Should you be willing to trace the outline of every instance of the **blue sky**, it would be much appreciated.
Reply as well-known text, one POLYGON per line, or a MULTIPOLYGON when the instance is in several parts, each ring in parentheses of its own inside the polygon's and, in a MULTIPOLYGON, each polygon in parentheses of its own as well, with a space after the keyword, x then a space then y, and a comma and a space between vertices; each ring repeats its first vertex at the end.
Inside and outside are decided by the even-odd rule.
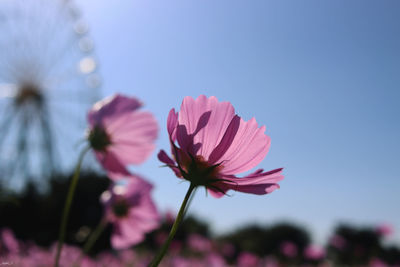
MULTIPOLYGON (((259 123, 267 126, 267 133, 273 139, 270 152, 260 166, 266 169, 285 167, 281 189, 267 196, 256 196, 236 193, 218 200, 208 196, 201 189, 192 203, 191 211, 212 223, 216 229, 225 231, 249 222, 272 223, 287 219, 300 223, 311 230, 319 243, 337 222, 346 221, 360 226, 388 222, 396 227, 396 240, 400 241, 400 215, 398 211, 400 183, 400 119, 400 1, 339 0, 331 1, 240 1, 236 0, 172 1, 104 1, 86 0, 79 3, 91 28, 104 81, 102 92, 104 96, 119 92, 139 97, 154 114, 160 123, 159 149, 169 149, 165 125, 168 111, 173 107, 178 108, 184 96, 215 95, 221 100, 232 102, 238 114, 247 120, 254 116, 259 123)), ((145 165, 131 169, 144 175, 156 185, 154 196, 161 210, 177 209, 189 185, 179 181, 168 168, 161 168, 155 153, 145 165)))

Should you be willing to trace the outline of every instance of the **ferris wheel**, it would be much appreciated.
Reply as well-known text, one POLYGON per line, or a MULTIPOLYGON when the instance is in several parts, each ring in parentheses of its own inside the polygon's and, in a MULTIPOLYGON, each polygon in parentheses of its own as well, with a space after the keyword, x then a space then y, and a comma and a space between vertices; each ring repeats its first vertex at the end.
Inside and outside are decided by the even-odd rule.
POLYGON ((0 7, 0 181, 2 186, 20 190, 28 179, 38 184, 43 184, 45 178, 71 167, 76 155, 76 147, 86 126, 85 118, 86 112, 94 101, 98 99, 98 92, 101 82, 98 72, 98 64, 93 49, 93 42, 89 35, 88 26, 79 10, 71 1, 63 0, 0 0, 0 7))

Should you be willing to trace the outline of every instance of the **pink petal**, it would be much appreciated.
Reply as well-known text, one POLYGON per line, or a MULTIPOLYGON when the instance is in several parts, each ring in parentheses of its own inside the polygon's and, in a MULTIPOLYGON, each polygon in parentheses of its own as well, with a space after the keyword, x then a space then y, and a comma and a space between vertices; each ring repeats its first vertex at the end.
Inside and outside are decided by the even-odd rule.
POLYGON ((117 156, 121 163, 125 165, 134 164, 138 164, 142 163, 150 156, 152 151, 154 150, 155 146, 154 144, 143 144, 132 142, 134 143, 129 143, 117 144, 113 145, 109 148, 109 152, 111 152, 117 156))
POLYGON ((193 136, 189 134, 185 125, 180 125, 178 124, 175 133, 176 131, 176 135, 178 143, 181 149, 186 152, 190 153, 193 155, 198 151, 199 145, 197 145, 197 149, 194 148, 193 137, 193 136))
POLYGON ((93 126, 97 124, 102 124, 103 118, 110 117, 118 116, 124 113, 131 112, 137 109, 143 105, 138 99, 132 97, 128 97, 118 94, 106 98, 96 103, 93 107, 88 114, 88 120, 90 125, 93 126))
POLYGON ((181 173, 178 167, 176 166, 175 161, 174 161, 168 156, 164 150, 160 150, 160 152, 158 154, 158 159, 162 162, 164 163, 173 170, 177 177, 182 177, 181 173))
POLYGON ((222 162, 224 168, 220 171, 224 174, 235 174, 247 171, 258 165, 265 157, 270 147, 270 138, 264 134, 265 126, 258 128, 258 124, 253 117, 250 121, 246 122, 241 119, 239 127, 236 131, 234 138, 229 147, 220 147, 226 152, 219 158, 218 162, 222 162))
POLYGON ((218 162, 220 159, 226 152, 230 147, 233 141, 234 140, 239 128, 241 119, 236 114, 230 123, 221 141, 214 149, 209 158, 209 163, 212 165, 218 162))
POLYGON ((202 155, 207 160, 209 156, 217 145, 219 144, 235 114, 233 106, 228 102, 218 102, 217 98, 213 96, 209 98, 201 94, 195 101, 192 97, 184 97, 179 114, 178 124, 182 126, 181 130, 177 132, 179 145, 185 150, 182 146, 198 146, 190 149, 198 155, 202 155), (178 137, 180 133, 182 136, 178 137))
POLYGON ((215 188, 208 187, 207 190, 209 194, 215 198, 220 198, 224 196, 228 190, 224 191, 215 189, 215 188))
POLYGON ((117 156, 121 163, 126 165, 131 164, 139 164, 146 160, 151 154, 155 147, 154 142, 158 134, 158 128, 157 123, 152 114, 145 112, 137 112, 133 113, 129 113, 109 121, 107 119, 105 127, 111 138, 112 145, 108 148, 117 156))
POLYGON ((212 187, 208 187, 208 190, 211 195, 217 198, 222 197, 228 190, 232 190, 246 193, 250 193, 260 195, 267 194, 279 188, 277 182, 281 181, 284 177, 282 174, 282 168, 266 172, 262 172, 262 170, 258 170, 255 172, 247 176, 242 178, 238 178, 233 176, 226 176, 221 178, 228 181, 221 181, 214 184, 213 185, 220 190, 218 190, 212 187))
POLYGON ((137 231, 136 226, 132 221, 126 219, 120 221, 115 224, 114 225, 111 241, 113 248, 118 249, 123 249, 127 248, 144 240, 144 233, 140 231, 137 231))
POLYGON ((162 162, 169 166, 175 166, 175 162, 170 158, 164 150, 160 150, 160 151, 157 156, 158 156, 158 159, 162 162))
POLYGON ((176 134, 175 130, 177 126, 178 122, 178 113, 175 112, 175 109, 171 109, 168 115, 167 122, 167 128, 170 138, 171 142, 174 142, 176 139, 176 134))
MULTIPOLYGON (((126 168, 116 156, 113 152, 102 152, 94 151, 95 155, 100 164, 110 173, 114 173, 124 175, 130 175, 129 171, 126 168)), ((112 177, 116 177, 118 176, 114 176, 112 177)))
MULTIPOLYGON (((179 158, 178 151, 179 150, 175 144, 177 134, 178 122, 178 113, 176 113, 174 109, 171 109, 168 116, 167 123, 167 128, 170 139, 171 151, 175 158, 179 158)), ((181 176, 177 174, 178 177, 181 176)), ((173 172, 177 173, 176 171, 173 172)))
MULTIPOLYGON (((129 202, 130 201, 131 204, 136 204, 136 198, 134 198, 135 202, 128 196, 131 196, 140 195, 141 197, 142 198, 146 196, 150 196, 150 192, 153 188, 153 185, 139 176, 137 175, 132 175, 129 177, 128 184, 124 187, 126 187, 126 190, 124 194, 129 202)), ((134 207, 137 208, 137 206, 134 207)))
POLYGON ((159 225, 160 217, 157 211, 157 209, 149 194, 142 197, 139 205, 134 207, 130 210, 128 219, 132 220, 135 224, 138 231, 148 232, 156 229, 159 225))
POLYGON ((157 138, 158 132, 158 126, 157 122, 152 114, 148 112, 136 111, 137 112, 122 114, 116 118, 110 119, 105 119, 105 127, 107 132, 111 137, 113 142, 118 142, 119 139, 126 140, 131 140, 134 138, 138 138, 146 140, 153 140, 157 138))

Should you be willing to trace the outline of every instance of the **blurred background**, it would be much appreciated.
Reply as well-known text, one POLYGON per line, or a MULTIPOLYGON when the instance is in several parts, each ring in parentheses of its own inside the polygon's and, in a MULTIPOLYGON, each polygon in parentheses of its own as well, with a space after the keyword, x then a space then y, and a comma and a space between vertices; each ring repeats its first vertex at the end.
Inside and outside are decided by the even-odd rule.
MULTIPOLYGON (((191 1, 106 1, 84 0, 77 2, 65 1, 2 1, 0 8, 0 126, 0 168, 2 205, 8 207, 31 190, 37 190, 37 199, 54 191, 54 185, 66 181, 71 172, 85 136, 86 112, 95 101, 117 92, 138 97, 160 122, 160 132, 156 151, 146 163, 131 170, 144 176, 155 185, 153 196, 161 212, 176 212, 188 188, 168 168, 161 168, 156 155, 159 149, 170 150, 166 129, 166 117, 171 108, 178 109, 184 96, 214 95, 221 101, 230 101, 238 114, 246 120, 255 117, 260 126, 265 124, 273 145, 260 167, 268 170, 284 166, 285 179, 280 183, 281 189, 264 196, 235 193, 221 199, 215 199, 199 189, 190 207, 190 214, 204 222, 214 236, 225 236, 251 225, 266 230, 282 224, 297 227, 307 232, 308 243, 326 246, 335 233, 365 231, 372 233, 382 225, 391 229, 391 234, 380 240, 380 246, 400 246, 400 214, 398 210, 400 182, 400 126, 398 117, 400 113, 400 2, 394 0, 376 1, 369 0, 305 1, 191 1)), ((103 175, 93 159, 88 158, 85 165, 90 177, 103 175)), ((15 221, 2 209, 2 226, 13 228, 15 221)), ((97 195, 108 186, 103 184, 92 192, 97 195)), ((97 215, 93 215, 86 224, 95 223, 97 215)))

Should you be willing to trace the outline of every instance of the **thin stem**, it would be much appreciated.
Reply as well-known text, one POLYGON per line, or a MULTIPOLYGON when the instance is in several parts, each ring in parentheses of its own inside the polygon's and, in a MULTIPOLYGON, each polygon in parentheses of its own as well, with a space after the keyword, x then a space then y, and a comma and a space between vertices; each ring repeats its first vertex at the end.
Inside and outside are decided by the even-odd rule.
POLYGON ((166 253, 170 245, 170 244, 174 237, 180 224, 183 219, 187 204, 193 191, 196 187, 191 183, 189 188, 186 194, 179 211, 174 223, 171 229, 168 237, 166 241, 158 253, 153 260, 149 265, 149 267, 157 267, 166 253))
POLYGON ((99 223, 94 230, 90 235, 85 244, 84 243, 83 251, 80 258, 82 258, 84 255, 85 254, 87 255, 91 249, 95 242, 96 242, 103 232, 107 225, 107 221, 104 217, 99 223))
POLYGON ((73 177, 71 181, 66 201, 64 207, 61 224, 59 237, 55 259, 54 267, 58 267, 62 248, 65 238, 68 219, 70 210, 74 195, 78 180, 82 163, 83 159, 85 155, 90 149, 89 145, 80 153, 73 177))
POLYGON ((186 205, 186 208, 185 208, 183 216, 186 216, 186 214, 191 204, 192 200, 193 200, 195 195, 198 188, 198 187, 195 186, 194 190, 192 192, 186 205))

